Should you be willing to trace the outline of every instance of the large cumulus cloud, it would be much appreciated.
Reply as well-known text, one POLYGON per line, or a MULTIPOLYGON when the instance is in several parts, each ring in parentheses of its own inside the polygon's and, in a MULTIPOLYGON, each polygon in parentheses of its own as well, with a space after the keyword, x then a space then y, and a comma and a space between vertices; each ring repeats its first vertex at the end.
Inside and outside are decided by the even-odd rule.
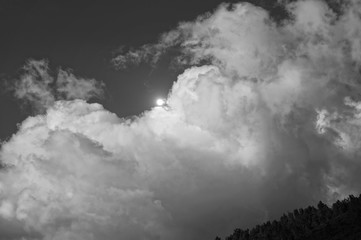
POLYGON ((266 10, 248 4, 222 5, 214 12, 198 18, 195 22, 181 23, 177 29, 162 35, 160 42, 117 57, 118 63, 158 58, 171 47, 180 46, 182 53, 178 60, 196 65, 185 70, 173 85, 167 100, 168 108, 156 107, 131 120, 121 119, 98 104, 89 104, 82 100, 54 101, 47 105, 45 113, 25 120, 11 139, 2 145, 1 160, 4 167, 1 173, 0 210, 2 232, 7 239, 35 239, 208 239, 231 232, 234 227, 247 227, 276 217, 285 211, 320 201, 332 201, 348 194, 360 192, 360 130, 361 106, 359 92, 361 40, 360 1, 349 1, 340 15, 333 13, 324 2, 307 0, 286 5, 293 19, 276 24, 270 18, 266 10), (205 60, 209 65, 200 65, 205 60), (155 50, 158 54, 151 56, 155 50))

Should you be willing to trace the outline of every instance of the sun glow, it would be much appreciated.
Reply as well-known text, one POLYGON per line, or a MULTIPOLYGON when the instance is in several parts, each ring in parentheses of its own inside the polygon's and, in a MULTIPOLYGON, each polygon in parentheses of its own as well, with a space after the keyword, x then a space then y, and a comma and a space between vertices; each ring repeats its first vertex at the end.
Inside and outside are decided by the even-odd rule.
POLYGON ((165 105, 165 100, 160 98, 156 100, 156 104, 159 106, 161 106, 165 105))

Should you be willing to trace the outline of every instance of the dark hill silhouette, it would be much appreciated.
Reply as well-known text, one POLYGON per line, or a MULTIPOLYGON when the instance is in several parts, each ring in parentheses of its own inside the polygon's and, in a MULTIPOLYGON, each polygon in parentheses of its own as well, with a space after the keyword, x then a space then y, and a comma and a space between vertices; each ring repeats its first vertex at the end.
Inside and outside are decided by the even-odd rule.
MULTIPOLYGON (((297 209, 282 216, 278 221, 267 222, 250 229, 243 230, 238 228, 234 230, 233 234, 225 238, 225 240, 361 240, 361 194, 358 198, 351 195, 346 199, 334 203, 331 208, 322 202, 320 201, 316 208, 312 206, 302 209, 297 209)), ((216 240, 220 240, 222 239, 216 236, 216 240)))

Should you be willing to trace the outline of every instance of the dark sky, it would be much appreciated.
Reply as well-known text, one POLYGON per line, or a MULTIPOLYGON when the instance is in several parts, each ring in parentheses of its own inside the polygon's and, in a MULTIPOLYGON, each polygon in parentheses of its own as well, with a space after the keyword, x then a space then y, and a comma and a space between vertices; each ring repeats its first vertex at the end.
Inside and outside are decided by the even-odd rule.
MULTIPOLYGON (((176 26, 178 22, 193 20, 199 15, 212 10, 220 4, 222 0, 194 1, 185 0, 169 1, 86 1, 79 0, 74 1, 18 0, 14 1, 0 0, 0 27, 2 34, 0 41, 0 71, 1 81, 12 81, 19 77, 20 71, 26 60, 32 58, 37 60, 48 59, 51 70, 55 71, 60 67, 73 69, 76 76, 91 78, 102 81, 106 84, 106 97, 99 101, 108 109, 122 117, 138 114, 151 107, 154 103, 154 99, 158 96, 165 96, 179 72, 169 70, 167 64, 160 63, 153 69, 146 64, 124 70, 116 70, 111 63, 112 58, 119 47, 137 47, 147 43, 156 42, 160 34, 170 30, 176 26)), ((1 116, 0 131, 0 139, 4 140, 16 131, 16 123, 20 122, 29 114, 29 110, 22 108, 2 85, 3 90, 0 98, 0 109, 7 114, 1 116)), ((274 1, 252 1, 271 10, 274 1)))

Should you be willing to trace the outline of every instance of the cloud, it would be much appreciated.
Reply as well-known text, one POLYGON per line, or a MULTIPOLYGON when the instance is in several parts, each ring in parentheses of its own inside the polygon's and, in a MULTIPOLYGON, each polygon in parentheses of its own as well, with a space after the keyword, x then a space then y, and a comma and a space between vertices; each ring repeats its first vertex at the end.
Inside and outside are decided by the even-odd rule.
POLYGON ((28 60, 23 69, 24 71, 20 78, 15 81, 12 87, 15 97, 23 101, 33 107, 36 112, 42 112, 52 105, 56 100, 67 99, 65 100, 81 99, 88 100, 94 97, 101 98, 103 94, 103 90, 104 84, 93 79, 78 78, 69 70, 65 70, 59 69, 55 78, 51 75, 48 62, 45 60, 28 60))
MULTIPOLYGON (((285 6, 293 18, 274 24, 266 10, 246 3, 230 5, 223 4, 212 13, 200 17, 193 22, 181 23, 177 29, 162 35, 159 43, 136 50, 141 55, 148 56, 144 49, 159 49, 160 54, 175 46, 181 47, 181 58, 194 65, 179 75, 167 98, 168 110, 156 107, 131 120, 121 119, 95 102, 91 104, 81 100, 66 100, 73 97, 67 90, 63 100, 57 101, 53 98, 43 114, 27 118, 19 127, 18 132, 2 146, 0 157, 5 168, 0 172, 0 220, 18 231, 8 231, 9 239, 19 238, 19 232, 25 238, 66 239, 211 239, 218 235, 228 234, 236 227, 248 227, 277 217, 285 211, 322 201, 331 202, 352 193, 358 193, 361 186, 360 139, 361 100, 359 94, 360 32, 359 1, 353 1, 344 7, 342 15, 336 16, 324 2, 307 0, 285 6), (206 59, 209 65, 201 64, 206 59)), ((34 95, 52 84, 39 85, 33 84, 37 78, 49 79, 45 64, 33 64, 30 73, 34 95)), ((69 73, 64 73, 66 87, 74 83, 69 73)), ((122 55, 122 61, 127 62, 127 55, 122 55)))

